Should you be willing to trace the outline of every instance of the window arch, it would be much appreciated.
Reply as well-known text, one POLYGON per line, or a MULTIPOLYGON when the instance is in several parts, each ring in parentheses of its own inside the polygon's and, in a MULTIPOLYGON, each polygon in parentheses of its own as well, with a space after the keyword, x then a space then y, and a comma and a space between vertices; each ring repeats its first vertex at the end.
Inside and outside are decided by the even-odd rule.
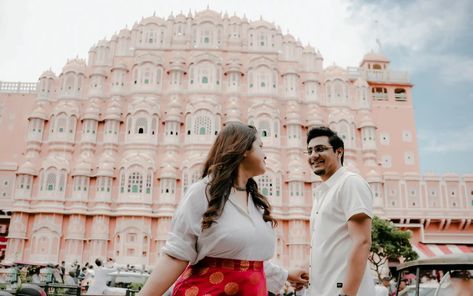
POLYGON ((270 137, 271 135, 271 130, 269 120, 262 120, 259 122, 258 129, 259 131, 260 129, 260 136, 263 138, 270 137))
POLYGON ((54 172, 48 172, 46 178, 46 190, 49 191, 55 191, 56 185, 56 173, 54 172))
POLYGON ((407 99, 406 94, 406 90, 403 88, 397 88, 394 90, 395 96, 395 100, 398 101, 406 101, 407 99))
POLYGON ((143 117, 140 117, 136 119, 135 126, 135 134, 147 134, 148 126, 148 122, 147 118, 143 117))
POLYGON ((257 183, 259 191, 264 195, 268 197, 279 197, 281 196, 281 192, 280 177, 273 173, 268 173, 266 174, 261 176, 257 178, 257 183))
POLYGON ((129 175, 128 177, 128 181, 127 192, 130 193, 142 193, 143 191, 143 176, 140 172, 136 171, 132 171, 129 175))
POLYGON ((212 118, 210 112, 209 112, 205 110, 199 110, 193 117, 193 134, 198 135, 210 135, 212 132, 212 118))

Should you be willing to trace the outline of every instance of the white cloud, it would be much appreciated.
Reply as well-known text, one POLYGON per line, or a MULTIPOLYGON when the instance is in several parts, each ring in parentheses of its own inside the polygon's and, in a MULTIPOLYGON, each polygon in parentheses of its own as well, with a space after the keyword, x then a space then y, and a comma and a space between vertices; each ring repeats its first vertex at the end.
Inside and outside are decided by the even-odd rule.
POLYGON ((355 1, 350 8, 352 12, 352 21, 359 24, 363 30, 362 34, 368 39, 372 39, 374 34, 387 46, 391 46, 406 47, 413 51, 430 50, 437 50, 448 45, 463 32, 465 24, 469 22, 470 14, 472 7, 472 2, 468 0, 460 0, 447 3, 441 0, 435 0, 431 1, 376 1, 369 3, 355 1), (444 6, 448 5, 448 9, 444 6))
POLYGON ((417 134, 419 141, 419 146, 421 151, 428 152, 436 152, 440 153, 445 152, 473 152, 473 125, 460 128, 452 128, 448 130, 419 130, 417 134))

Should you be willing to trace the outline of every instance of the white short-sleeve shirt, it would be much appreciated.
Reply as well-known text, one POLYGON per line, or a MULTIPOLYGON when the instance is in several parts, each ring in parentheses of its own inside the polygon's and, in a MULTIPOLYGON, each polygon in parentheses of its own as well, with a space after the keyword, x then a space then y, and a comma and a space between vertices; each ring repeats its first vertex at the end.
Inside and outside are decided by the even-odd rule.
POLYGON ((191 186, 186 193, 184 198, 174 215, 168 239, 162 251, 172 257, 182 260, 189 261, 189 264, 195 264, 206 257, 256 261, 265 261, 264 265, 267 278, 268 290, 277 292, 283 286, 288 274, 286 270, 267 261, 273 257, 275 246, 275 233, 270 222, 264 222, 263 217, 263 211, 254 205, 252 198, 248 198, 248 210, 241 208, 233 199, 231 194, 223 210, 222 214, 211 227, 201 231, 202 217, 209 205, 205 193, 208 179, 204 178, 191 186))
MULTIPOLYGON (((343 167, 335 172, 331 177, 316 188, 314 204, 311 217, 311 252, 310 289, 311 295, 326 296, 338 295, 341 290, 340 286, 345 279, 352 242, 349 236, 347 222, 355 214, 363 213, 372 218, 372 210, 373 198, 371 190, 367 182, 359 175, 349 172, 343 167)), ((375 295, 374 283, 370 273, 368 262, 357 295, 370 296, 375 295)))

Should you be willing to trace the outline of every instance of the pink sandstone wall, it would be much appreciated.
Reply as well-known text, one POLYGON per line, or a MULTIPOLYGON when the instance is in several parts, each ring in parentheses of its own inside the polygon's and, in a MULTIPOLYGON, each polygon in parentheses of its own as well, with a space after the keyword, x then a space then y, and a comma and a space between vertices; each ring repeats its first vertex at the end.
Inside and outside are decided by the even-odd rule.
POLYGON ((473 212, 473 176, 443 176, 419 175, 419 161, 410 82, 407 73, 390 70, 388 58, 376 53, 369 53, 363 57, 360 67, 341 68, 336 66, 324 67, 320 52, 295 40, 293 36, 283 34, 273 25, 264 21, 249 21, 244 18, 223 16, 209 9, 193 15, 179 15, 163 19, 155 16, 147 18, 107 40, 101 40, 90 49, 88 60, 74 59, 68 61, 59 76, 48 70, 40 76, 35 95, 22 95, 1 87, 2 110, 12 110, 15 130, 0 129, 1 138, 10 140, 7 145, 2 144, 0 176, 9 176, 12 187, 8 198, 4 199, 5 209, 12 211, 5 261, 57 262, 92 261, 97 257, 115 257, 120 264, 153 265, 166 238, 173 212, 189 185, 198 179, 201 166, 216 133, 225 122, 237 120, 253 124, 258 128, 266 149, 268 172, 258 180, 261 191, 269 197, 279 221, 275 259, 287 267, 305 263, 309 250, 309 221, 313 190, 321 181, 310 172, 305 157, 305 134, 310 127, 323 124, 331 126, 344 138, 346 145, 345 161, 347 168, 360 173, 368 180, 375 194, 375 213, 414 231, 414 240, 431 243, 473 243, 471 220, 473 212))

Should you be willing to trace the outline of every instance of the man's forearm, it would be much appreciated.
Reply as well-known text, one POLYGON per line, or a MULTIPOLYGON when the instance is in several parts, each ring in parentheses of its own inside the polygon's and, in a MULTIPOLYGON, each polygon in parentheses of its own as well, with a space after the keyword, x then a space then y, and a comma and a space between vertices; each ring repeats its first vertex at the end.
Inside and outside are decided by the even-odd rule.
POLYGON ((346 276, 343 285, 342 289, 343 293, 350 296, 354 296, 356 295, 364 275, 365 270, 368 259, 371 243, 368 239, 367 240, 354 243, 348 259, 348 267, 346 276))

